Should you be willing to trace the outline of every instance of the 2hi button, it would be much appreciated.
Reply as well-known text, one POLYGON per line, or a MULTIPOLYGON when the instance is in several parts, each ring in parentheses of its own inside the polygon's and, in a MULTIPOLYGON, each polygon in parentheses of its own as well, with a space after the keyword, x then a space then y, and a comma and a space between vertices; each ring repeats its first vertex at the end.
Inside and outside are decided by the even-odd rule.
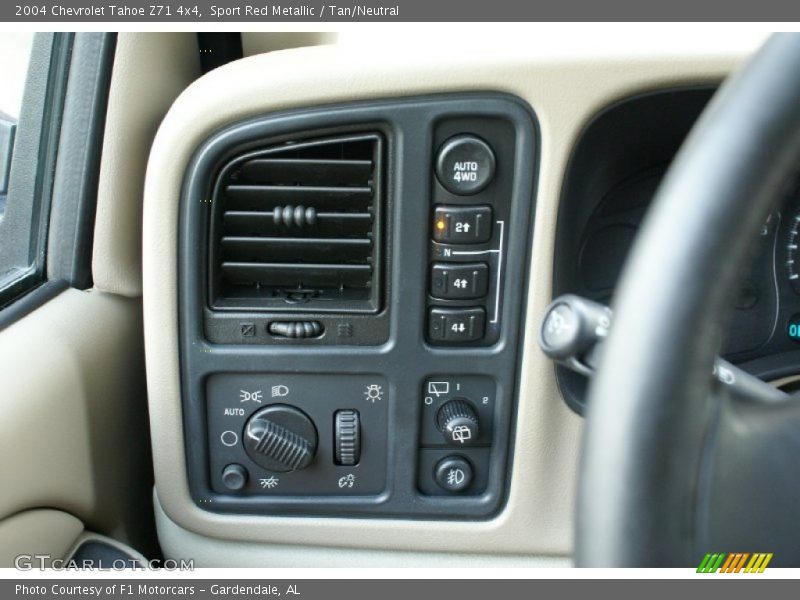
POLYGON ((443 187, 453 194, 462 195, 470 195, 478 193, 487 187, 494 177, 495 169, 495 156, 489 145, 481 139, 472 135, 458 135, 447 140, 439 150, 436 165, 436 174, 443 187))

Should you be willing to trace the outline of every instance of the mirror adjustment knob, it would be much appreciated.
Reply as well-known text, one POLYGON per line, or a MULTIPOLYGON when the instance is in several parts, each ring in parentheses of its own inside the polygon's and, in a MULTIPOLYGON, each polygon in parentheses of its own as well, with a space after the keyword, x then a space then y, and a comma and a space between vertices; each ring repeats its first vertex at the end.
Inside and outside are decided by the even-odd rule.
POLYGON ((360 460, 361 448, 360 416, 358 411, 354 410, 340 410, 335 413, 334 422, 335 452, 335 460, 337 464, 345 466, 351 466, 356 465, 360 460))
POLYGON ((448 443, 454 445, 469 445, 477 439, 479 432, 478 417, 471 405, 464 399, 457 398, 444 403, 436 414, 436 425, 448 443))
POLYGON ((276 404, 264 408, 254 413, 245 426, 243 440, 247 454, 255 463, 267 470, 278 472, 288 472, 303 469, 309 466, 314 458, 318 441, 317 432, 313 422, 305 413, 290 405, 276 404))

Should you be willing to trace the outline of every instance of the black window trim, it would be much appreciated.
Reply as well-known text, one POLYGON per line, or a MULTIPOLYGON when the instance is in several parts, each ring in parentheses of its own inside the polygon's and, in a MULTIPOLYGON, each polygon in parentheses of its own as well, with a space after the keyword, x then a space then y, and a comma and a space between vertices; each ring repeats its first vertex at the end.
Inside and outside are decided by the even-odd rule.
POLYGON ((31 56, 32 69, 26 86, 45 87, 46 92, 28 107, 24 97, 20 123, 27 117, 28 128, 20 127, 12 167, 15 179, 27 178, 34 183, 23 187, 24 195, 15 195, 12 202, 24 204, 31 215, 35 199, 41 198, 35 217, 38 222, 29 249, 36 258, 32 265, 0 280, 0 331, 70 287, 85 289, 92 285, 91 272, 93 234, 105 118, 116 42, 116 33, 36 33, 31 56), (38 112, 39 120, 30 117, 38 112))
POLYGON ((86 289, 92 286, 92 250, 100 167, 111 75, 117 34, 103 33, 80 33, 75 36, 62 120, 58 154, 69 158, 58 162, 55 172, 47 247, 47 275, 49 279, 63 279, 70 285, 78 289, 86 289))

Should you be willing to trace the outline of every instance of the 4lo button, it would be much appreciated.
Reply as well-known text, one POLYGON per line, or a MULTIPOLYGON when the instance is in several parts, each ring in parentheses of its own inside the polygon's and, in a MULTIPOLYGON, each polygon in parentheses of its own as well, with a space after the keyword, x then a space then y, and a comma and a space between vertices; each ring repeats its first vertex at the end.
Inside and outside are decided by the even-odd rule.
POLYGON ((454 309, 434 307, 429 310, 428 337, 432 342, 461 343, 477 341, 483 338, 485 327, 485 311, 482 307, 459 308, 454 309))

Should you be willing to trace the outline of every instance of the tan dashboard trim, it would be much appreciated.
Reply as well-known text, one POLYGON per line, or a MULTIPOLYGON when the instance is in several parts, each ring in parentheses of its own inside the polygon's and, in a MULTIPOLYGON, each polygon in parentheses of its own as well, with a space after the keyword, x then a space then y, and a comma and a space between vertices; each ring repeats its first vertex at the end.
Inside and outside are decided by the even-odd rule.
POLYGON ((146 165, 151 143, 161 120, 178 94, 201 74, 196 34, 118 33, 110 87, 99 178, 92 267, 95 287, 104 291, 137 298, 142 295, 141 232, 141 199, 146 165))
POLYGON ((389 50, 366 52, 359 48, 323 47, 258 55, 219 68, 194 83, 177 99, 157 134, 148 165, 144 217, 144 307, 150 411, 158 498, 169 520, 190 531, 214 538, 278 544, 442 552, 563 555, 571 551, 574 482, 579 447, 580 421, 560 400, 551 364, 536 347, 538 320, 550 298, 554 238, 561 181, 574 142, 587 121, 601 108, 624 96, 660 87, 703 83, 721 80, 742 58, 739 51, 717 56, 645 56, 637 59, 545 56, 520 50, 479 53, 453 47, 439 51, 393 53, 389 50), (507 507, 490 521, 475 522, 236 516, 215 514, 200 509, 191 501, 187 487, 181 413, 176 296, 178 205, 184 171, 194 150, 210 133, 231 122, 277 110, 347 101, 468 90, 501 91, 526 99, 538 116, 541 133, 541 163, 536 215, 513 472, 507 507))

